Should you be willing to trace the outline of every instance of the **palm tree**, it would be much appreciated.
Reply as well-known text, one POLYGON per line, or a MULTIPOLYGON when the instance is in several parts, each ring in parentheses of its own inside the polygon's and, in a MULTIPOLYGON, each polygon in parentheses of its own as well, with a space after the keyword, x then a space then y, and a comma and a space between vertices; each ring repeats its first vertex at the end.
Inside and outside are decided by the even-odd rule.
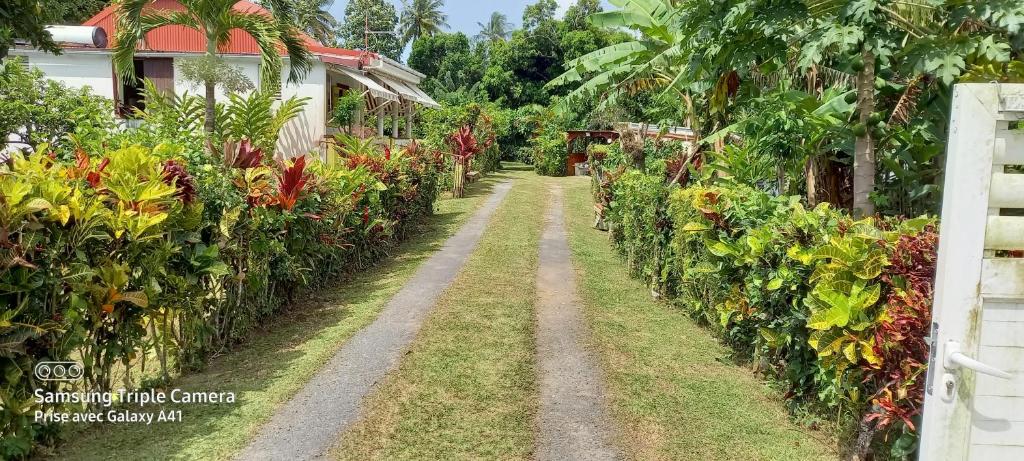
POLYGON ((490 42, 503 41, 507 39, 511 36, 512 25, 508 21, 506 16, 499 12, 493 12, 486 24, 477 22, 481 29, 480 33, 476 37, 477 40, 490 42))
POLYGON ((447 16, 440 11, 444 4, 444 0, 412 0, 411 4, 407 0, 403 0, 403 10, 399 27, 402 34, 402 47, 422 36, 432 36, 444 29, 448 28, 447 16))
MULTIPOLYGON (((272 16, 256 12, 242 12, 232 8, 238 0, 179 0, 184 10, 176 11, 145 8, 152 0, 123 0, 118 11, 118 19, 113 62, 120 76, 127 80, 135 80, 133 61, 137 45, 150 31, 169 25, 177 25, 200 31, 206 38, 206 56, 216 58, 219 49, 228 43, 231 30, 238 29, 247 32, 256 42, 260 50, 260 79, 266 85, 278 82, 283 64, 279 49, 284 48, 290 60, 288 82, 296 82, 305 76, 312 67, 313 58, 305 46, 299 30, 290 21, 275 19, 291 17, 292 7, 284 0, 269 0, 272 6, 272 16)), ((207 80, 205 84, 205 131, 210 135, 215 129, 215 82, 207 80)))
POLYGON ((335 29, 337 28, 338 22, 328 11, 335 0, 299 0, 296 6, 296 25, 318 41, 326 45, 330 46, 334 44, 336 37, 335 29))
MULTIPOLYGON (((294 25, 324 45, 332 46, 335 42, 338 22, 334 16, 328 11, 335 0, 285 0, 291 11, 291 17, 277 16, 281 18, 291 19, 294 25)), ((273 11, 275 0, 260 0, 258 4, 273 11)))

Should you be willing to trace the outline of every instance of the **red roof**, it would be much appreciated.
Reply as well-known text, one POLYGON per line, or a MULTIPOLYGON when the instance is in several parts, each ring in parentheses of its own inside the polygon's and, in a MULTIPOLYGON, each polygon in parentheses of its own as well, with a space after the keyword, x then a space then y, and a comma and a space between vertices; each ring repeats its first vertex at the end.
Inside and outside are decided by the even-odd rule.
MULTIPOLYGON (((138 51, 161 52, 190 52, 201 53, 206 51, 206 38, 197 30, 175 24, 158 28, 146 34, 145 39, 138 44, 138 51)), ((302 36, 307 46, 312 53, 333 62, 355 65, 363 53, 359 51, 324 46, 303 32, 302 36)), ((226 54, 259 55, 259 48, 255 40, 247 33, 238 29, 233 29, 228 43, 220 47, 218 51, 226 54)), ((119 6, 115 3, 107 7, 85 22, 83 26, 93 26, 102 28, 112 40, 108 42, 108 48, 115 46, 113 39, 116 35, 117 10, 119 6)), ((185 8, 176 0, 152 0, 146 10, 158 10, 181 11, 185 8)), ((271 14, 265 8, 250 2, 242 0, 233 5, 233 9, 240 12, 262 14, 271 14)))

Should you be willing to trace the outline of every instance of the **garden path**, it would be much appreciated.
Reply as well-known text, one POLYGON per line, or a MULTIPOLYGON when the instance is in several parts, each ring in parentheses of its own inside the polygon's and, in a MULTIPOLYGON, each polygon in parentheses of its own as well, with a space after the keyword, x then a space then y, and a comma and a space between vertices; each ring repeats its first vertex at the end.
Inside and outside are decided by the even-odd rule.
POLYGON ((391 300, 375 321, 351 338, 316 375, 263 426, 259 433, 237 459, 242 460, 299 460, 322 459, 344 430, 358 418, 362 401, 385 374, 395 367, 443 290, 452 282, 480 239, 491 217, 511 188, 511 183, 507 181, 496 186, 490 197, 459 231, 445 242, 444 246, 419 268, 414 276, 391 300))
POLYGON ((592 460, 621 459, 622 455, 613 443, 615 430, 606 405, 603 376, 597 358, 586 346, 587 329, 576 288, 574 268, 571 261, 563 212, 563 193, 561 185, 552 186, 546 219, 546 226, 540 243, 539 264, 537 276, 536 336, 539 376, 540 406, 538 418, 537 460, 583 459, 592 460))

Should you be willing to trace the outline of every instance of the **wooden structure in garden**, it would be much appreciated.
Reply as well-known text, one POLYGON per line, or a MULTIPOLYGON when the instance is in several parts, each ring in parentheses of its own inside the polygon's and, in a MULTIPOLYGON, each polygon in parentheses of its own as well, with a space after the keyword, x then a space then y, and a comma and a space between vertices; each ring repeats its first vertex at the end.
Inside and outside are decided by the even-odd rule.
POLYGON ((587 161, 587 156, 586 147, 593 142, 599 142, 603 144, 610 144, 620 137, 619 132, 608 130, 570 130, 566 132, 568 158, 566 167, 567 176, 575 176, 575 164, 587 161), (578 140, 584 142, 574 142, 578 140))
POLYGON ((587 161, 586 146, 592 143, 610 144, 619 139, 622 132, 628 131, 641 132, 645 137, 690 142, 697 140, 695 134, 690 128, 673 126, 663 129, 655 125, 629 122, 616 123, 616 130, 566 130, 566 141, 568 156, 566 168, 568 177, 575 175, 575 164, 587 161))

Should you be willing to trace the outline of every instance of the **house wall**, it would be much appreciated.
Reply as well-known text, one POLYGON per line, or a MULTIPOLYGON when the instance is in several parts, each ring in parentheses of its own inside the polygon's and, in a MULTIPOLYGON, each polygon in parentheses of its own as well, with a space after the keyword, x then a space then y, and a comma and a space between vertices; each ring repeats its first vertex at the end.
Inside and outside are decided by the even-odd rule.
POLYGON ((73 88, 90 87, 95 94, 112 99, 114 88, 112 82, 113 71, 109 54, 97 52, 81 53, 66 53, 59 56, 27 50, 11 50, 10 55, 28 57, 29 66, 37 68, 43 72, 48 78, 59 81, 73 88))
MULTIPOLYGON (((223 56, 223 62, 239 69, 244 76, 251 81, 257 89, 261 83, 259 73, 259 59, 255 57, 223 56)), ((182 79, 178 67, 181 62, 197 58, 189 56, 178 56, 174 58, 175 64, 175 93, 178 95, 188 94, 201 96, 205 96, 205 89, 203 85, 188 81, 182 79)), ((219 87, 215 89, 215 97, 217 101, 225 101, 227 97, 226 93, 219 87)))
MULTIPOLYGON (((301 82, 287 83, 287 60, 281 79, 283 86, 281 93, 282 100, 293 96, 309 98, 302 113, 282 129, 277 147, 277 157, 293 157, 317 150, 325 133, 326 119, 327 78, 325 64, 316 61, 309 73, 301 82)), ((110 54, 103 52, 76 52, 70 51, 58 56, 31 50, 11 50, 11 55, 28 57, 30 66, 40 69, 48 78, 62 82, 70 87, 78 88, 89 86, 95 94, 111 99, 114 99, 114 81, 110 54)), ((258 57, 224 56, 225 61, 229 64, 235 66, 258 88, 261 84, 258 57)), ((204 88, 182 79, 177 67, 179 60, 193 58, 179 55, 174 57, 175 63, 174 86, 176 94, 204 95, 204 88)), ((214 92, 218 101, 227 100, 226 94, 219 88, 214 92)))
POLYGON ((320 143, 324 137, 327 123, 326 110, 328 92, 326 67, 322 62, 314 62, 312 68, 302 81, 295 83, 287 83, 287 65, 282 71, 281 81, 284 82, 281 96, 283 101, 293 96, 301 98, 307 98, 303 112, 289 123, 281 130, 277 146, 278 156, 293 157, 315 151, 319 152, 320 143))

